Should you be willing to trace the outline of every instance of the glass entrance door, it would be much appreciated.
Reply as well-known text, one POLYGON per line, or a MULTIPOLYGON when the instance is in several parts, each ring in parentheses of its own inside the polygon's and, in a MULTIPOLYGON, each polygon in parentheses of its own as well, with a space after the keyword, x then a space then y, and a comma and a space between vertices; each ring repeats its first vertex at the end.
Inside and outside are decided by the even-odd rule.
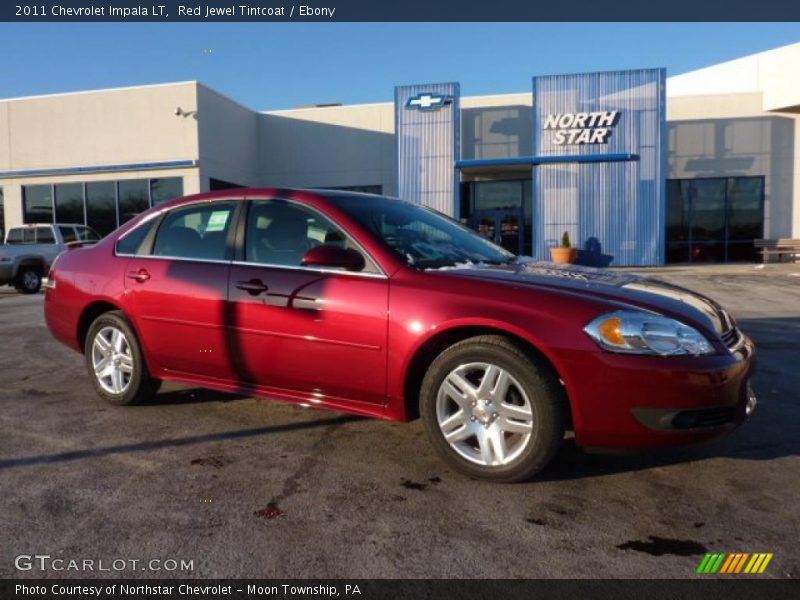
POLYGON ((524 246, 525 228, 521 226, 525 221, 520 207, 520 210, 500 209, 487 209, 477 210, 473 213, 471 226, 482 235, 497 244, 517 255, 522 254, 524 246))
POLYGON ((461 217, 463 223, 473 228, 486 237, 517 255, 531 255, 532 212, 531 179, 526 179, 497 181, 475 181, 462 184, 462 194, 461 217))

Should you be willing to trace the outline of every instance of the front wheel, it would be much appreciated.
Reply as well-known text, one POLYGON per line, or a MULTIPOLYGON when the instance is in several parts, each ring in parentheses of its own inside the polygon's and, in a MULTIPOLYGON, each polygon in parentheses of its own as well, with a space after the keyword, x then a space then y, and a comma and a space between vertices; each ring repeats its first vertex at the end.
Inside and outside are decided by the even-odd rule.
POLYGON ((433 446, 444 459, 455 468, 473 477, 502 482, 515 482, 529 479, 544 467, 560 447, 565 431, 566 407, 562 392, 550 369, 534 360, 509 340, 501 336, 479 336, 462 341, 448 348, 433 361, 424 378, 421 389, 420 410, 426 430, 433 446))
POLYGON ((160 382, 150 375, 146 366, 137 337, 124 315, 117 310, 100 315, 92 324, 86 337, 85 354, 88 371, 98 394, 109 403, 119 405, 131 405, 143 403, 154 395, 160 382))

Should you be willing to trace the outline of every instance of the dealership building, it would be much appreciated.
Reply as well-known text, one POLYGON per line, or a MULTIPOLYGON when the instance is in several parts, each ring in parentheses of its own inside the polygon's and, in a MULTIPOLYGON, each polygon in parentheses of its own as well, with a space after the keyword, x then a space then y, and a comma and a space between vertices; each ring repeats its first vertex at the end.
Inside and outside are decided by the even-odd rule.
POLYGON ((195 81, 0 100, 0 229, 32 222, 81 222, 105 234, 148 207, 181 195, 244 186, 331 188, 393 195, 443 211, 515 252, 545 259, 566 230, 585 264, 621 266, 757 260, 753 239, 800 237, 800 43, 667 78, 664 68, 532 77, 521 73, 527 92, 470 97, 454 82, 401 85, 394 89, 394 101, 356 105, 322 104, 258 113, 195 81))

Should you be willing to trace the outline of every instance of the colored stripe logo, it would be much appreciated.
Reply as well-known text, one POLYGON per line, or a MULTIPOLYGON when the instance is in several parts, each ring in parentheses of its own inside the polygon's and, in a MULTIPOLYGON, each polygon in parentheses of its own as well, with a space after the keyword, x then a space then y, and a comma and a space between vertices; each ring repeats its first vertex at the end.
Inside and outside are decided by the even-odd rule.
POLYGON ((773 553, 712 553, 706 553, 696 571, 698 574, 759 574, 764 572, 767 566, 773 557, 773 553))

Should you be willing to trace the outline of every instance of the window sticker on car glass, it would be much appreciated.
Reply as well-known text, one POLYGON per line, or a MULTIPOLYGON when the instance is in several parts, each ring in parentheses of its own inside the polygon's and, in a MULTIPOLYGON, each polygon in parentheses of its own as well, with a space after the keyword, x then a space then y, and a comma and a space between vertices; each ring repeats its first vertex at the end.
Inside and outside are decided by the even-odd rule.
POLYGON ((205 232, 215 232, 224 230, 227 220, 230 211, 225 211, 216 211, 212 213, 210 217, 205 232))

